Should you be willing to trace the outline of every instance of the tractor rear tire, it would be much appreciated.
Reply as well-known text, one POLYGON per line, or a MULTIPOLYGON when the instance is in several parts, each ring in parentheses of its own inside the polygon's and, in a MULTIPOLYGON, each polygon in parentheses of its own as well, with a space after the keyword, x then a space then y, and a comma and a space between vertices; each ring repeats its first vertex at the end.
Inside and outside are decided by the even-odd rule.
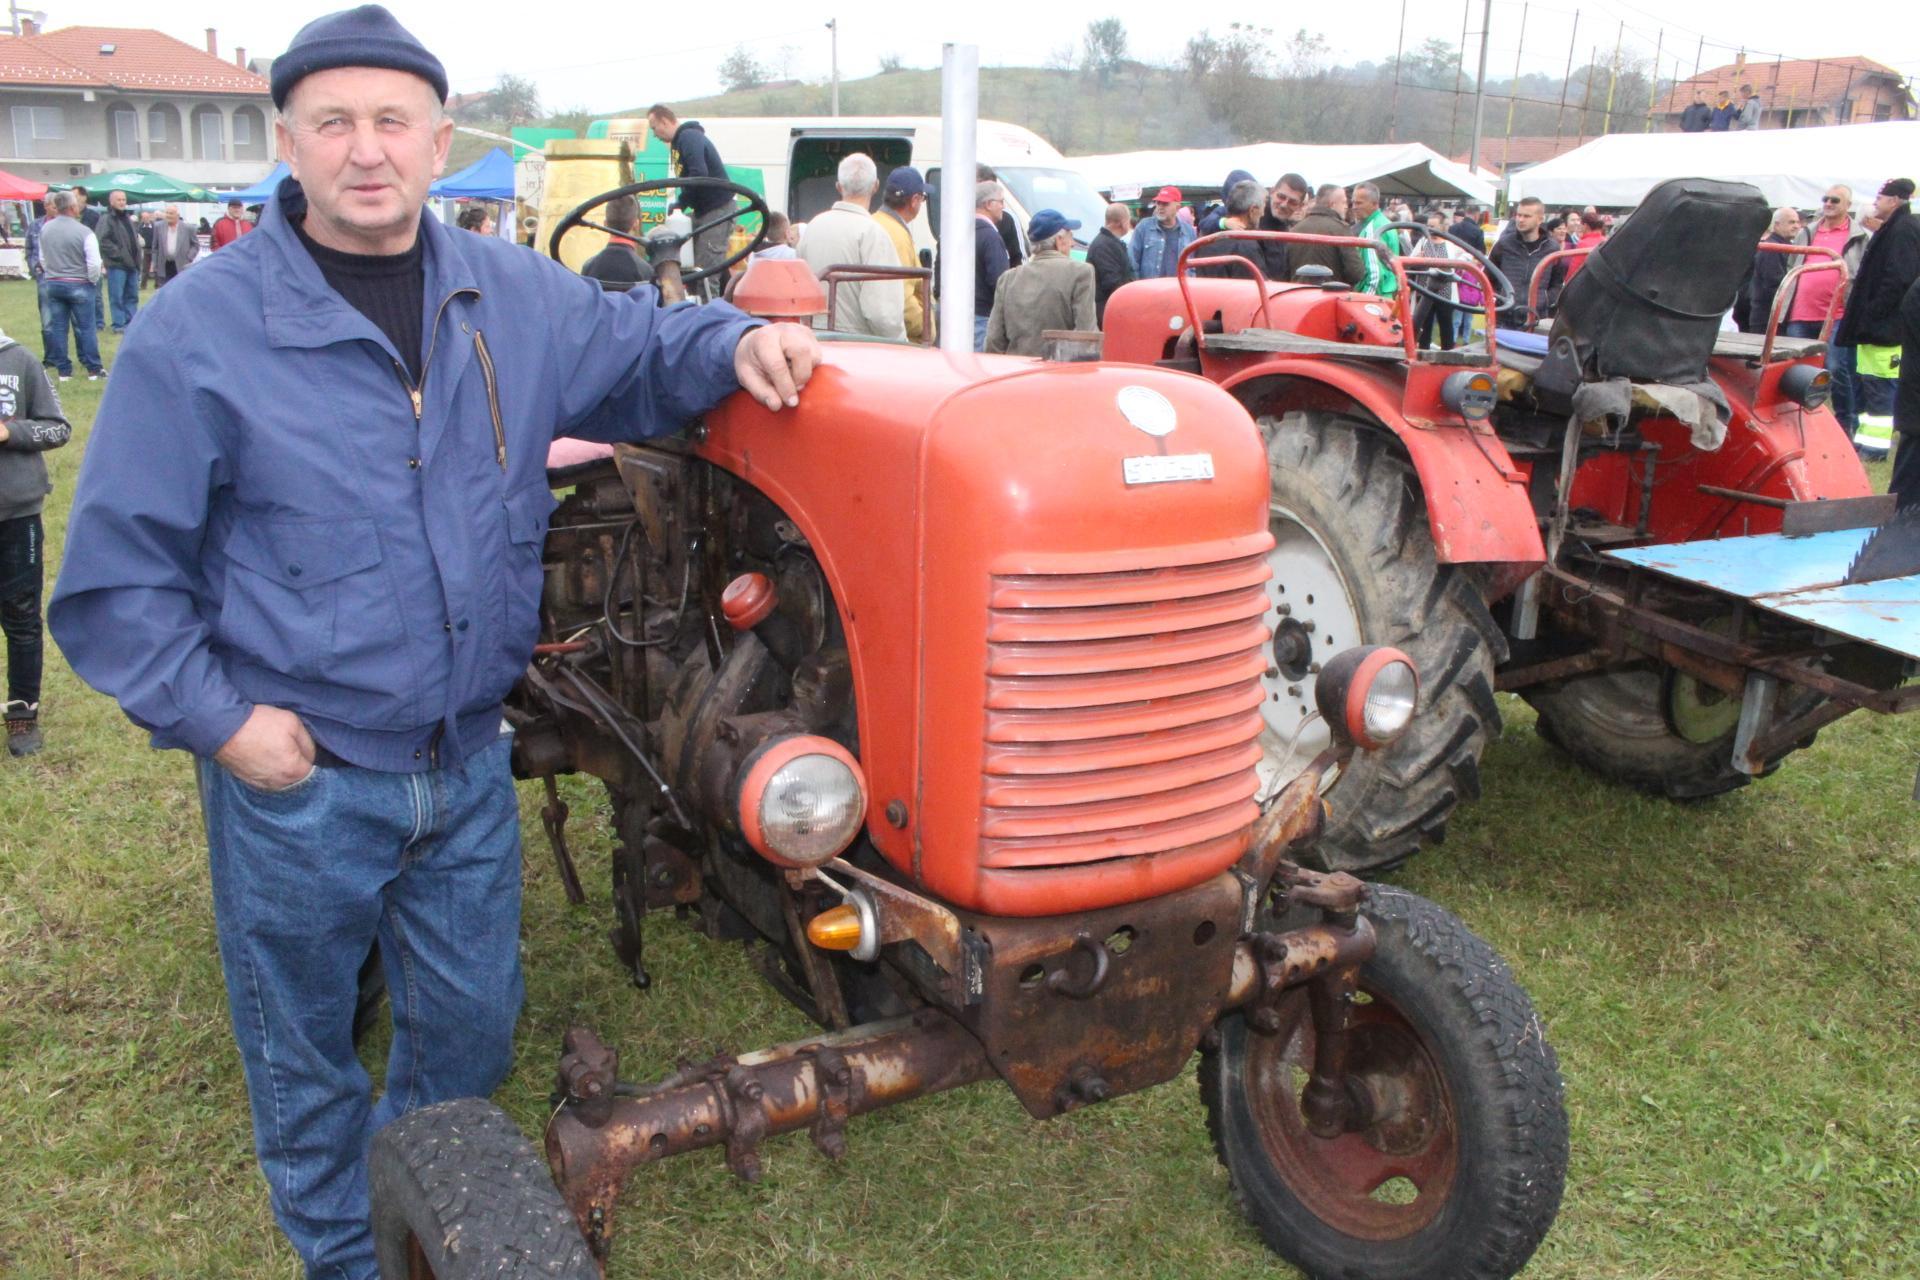
MULTIPOLYGON (((1198 1075, 1211 1136, 1238 1205, 1270 1249, 1317 1280, 1507 1280, 1523 1267, 1552 1225, 1562 1197, 1569 1155, 1569 1129, 1557 1059, 1528 996, 1499 956, 1452 914, 1416 895, 1376 884, 1362 910, 1377 930, 1377 953, 1362 969, 1348 1036, 1348 1069, 1388 1109, 1362 1129, 1327 1141, 1308 1132, 1298 1103, 1313 1057, 1313 1031, 1304 991, 1289 993, 1293 1020, 1274 1033, 1255 1032, 1241 1013, 1222 1019, 1218 1046, 1204 1052, 1198 1075)), ((1274 927, 1309 923, 1310 913, 1274 927)))
MULTIPOLYGON (((1276 537, 1274 599, 1298 611, 1313 598, 1288 585, 1288 546, 1325 557, 1346 596, 1346 615, 1358 623, 1359 635, 1332 634, 1326 625, 1307 637, 1318 659, 1359 643, 1394 645, 1413 658, 1422 684, 1419 709, 1405 736, 1383 750, 1357 753, 1328 791, 1329 821, 1309 858, 1328 869, 1375 875, 1388 871, 1443 835, 1453 808, 1480 795, 1479 761, 1502 723, 1494 693, 1494 666, 1506 656, 1506 640, 1490 615, 1479 587, 1467 566, 1439 564, 1417 473, 1390 433, 1362 421, 1314 410, 1259 419, 1268 450, 1271 483, 1270 520, 1276 537)), ((1313 705, 1311 677, 1283 669, 1267 680, 1270 738, 1286 738, 1285 716, 1302 718, 1313 705)), ((1305 740, 1290 759, 1298 765, 1311 758, 1315 744, 1305 740)))
POLYGON ((369 1154, 371 1223, 381 1280, 534 1280, 600 1280, 600 1273, 574 1217, 530 1143, 505 1113, 483 1098, 464 1098, 426 1107, 401 1117, 374 1135, 369 1154))
MULTIPOLYGON (((1668 673, 1663 669, 1649 666, 1602 672, 1523 691, 1523 697, 1537 710, 1537 732, 1587 769, 1605 779, 1676 800, 1705 799, 1746 786, 1754 778, 1732 767, 1733 731, 1699 742, 1677 733, 1668 712, 1668 673)), ((1788 753, 1813 743, 1813 733, 1767 761, 1758 777, 1773 772, 1788 753)), ((1790 714, 1802 713, 1811 706, 1816 696, 1803 694, 1786 708, 1790 714)))

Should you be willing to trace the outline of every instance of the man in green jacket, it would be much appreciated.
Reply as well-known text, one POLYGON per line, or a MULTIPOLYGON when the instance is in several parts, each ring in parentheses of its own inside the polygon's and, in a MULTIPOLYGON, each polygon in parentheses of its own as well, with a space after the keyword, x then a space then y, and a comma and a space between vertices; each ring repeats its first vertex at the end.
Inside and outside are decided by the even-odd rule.
MULTIPOLYGON (((1402 252, 1399 232, 1386 229, 1389 220, 1381 205, 1380 191, 1374 183, 1362 182, 1353 188, 1352 206, 1355 223, 1354 235, 1381 241, 1393 255, 1402 252)), ((1355 291, 1391 298, 1397 291, 1398 281, 1391 267, 1378 252, 1362 248, 1362 278, 1355 291)))
POLYGON ((1074 241, 1071 233, 1082 225, 1053 209, 1042 209, 1033 216, 1028 237, 1034 253, 1024 265, 1008 270, 997 280, 989 318, 985 351, 1037 356, 1043 354, 1043 333, 1049 330, 1091 331, 1096 328, 1094 267, 1070 257, 1074 241))

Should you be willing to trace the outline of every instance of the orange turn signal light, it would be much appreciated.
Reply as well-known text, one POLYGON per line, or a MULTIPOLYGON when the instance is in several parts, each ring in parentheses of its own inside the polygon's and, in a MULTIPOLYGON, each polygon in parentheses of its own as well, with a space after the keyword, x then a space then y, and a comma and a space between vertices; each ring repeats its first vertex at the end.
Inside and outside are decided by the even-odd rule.
POLYGON ((807 936, 812 945, 823 950, 852 951, 861 945, 864 929, 861 914, 857 908, 849 903, 827 909, 814 917, 807 924, 807 936))

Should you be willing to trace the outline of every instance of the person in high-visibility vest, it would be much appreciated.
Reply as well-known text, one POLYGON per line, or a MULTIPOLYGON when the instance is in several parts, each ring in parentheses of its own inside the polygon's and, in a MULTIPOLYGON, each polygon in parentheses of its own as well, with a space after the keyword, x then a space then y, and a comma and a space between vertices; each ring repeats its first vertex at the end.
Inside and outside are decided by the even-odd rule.
POLYGON ((1900 376, 1902 346, 1861 344, 1856 350, 1856 375, 1859 410, 1855 447, 1869 460, 1885 459, 1894 447, 1896 380, 1900 376))
MULTIPOLYGON (((1899 435, 1899 445, 1894 464, 1890 491, 1895 494, 1901 508, 1920 506, 1920 368, 1903 364, 1898 378, 1893 414, 1893 424, 1899 435)), ((1920 280, 1916 280, 1905 293, 1900 308, 1900 317, 1904 346, 1920 350, 1920 280)))

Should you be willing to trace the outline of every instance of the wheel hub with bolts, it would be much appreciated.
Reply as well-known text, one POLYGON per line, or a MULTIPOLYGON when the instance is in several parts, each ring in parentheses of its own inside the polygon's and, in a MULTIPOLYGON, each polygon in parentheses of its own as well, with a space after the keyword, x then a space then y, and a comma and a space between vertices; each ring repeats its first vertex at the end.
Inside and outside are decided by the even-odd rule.
POLYGON ((1331 743, 1331 733, 1315 712, 1315 683, 1322 661, 1365 639, 1340 570, 1318 535, 1290 512, 1277 505, 1271 509, 1270 526, 1276 542, 1267 559, 1273 575, 1267 584, 1274 634, 1263 684, 1263 757, 1258 767, 1261 800, 1271 797, 1331 743))

